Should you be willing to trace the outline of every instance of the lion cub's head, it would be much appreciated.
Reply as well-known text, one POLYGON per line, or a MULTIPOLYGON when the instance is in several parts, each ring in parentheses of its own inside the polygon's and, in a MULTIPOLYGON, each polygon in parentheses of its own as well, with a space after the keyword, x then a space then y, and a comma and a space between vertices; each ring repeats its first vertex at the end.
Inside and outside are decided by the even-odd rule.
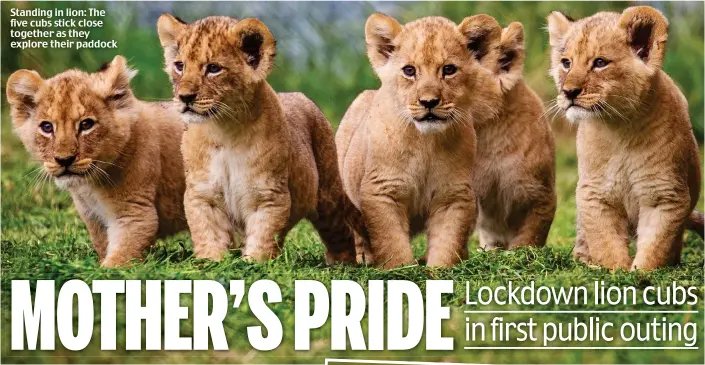
POLYGON ((239 21, 232 18, 221 16, 208 17, 189 24, 168 14, 163 14, 158 21, 158 32, 161 44, 164 49, 166 71, 173 83, 174 95, 184 119, 188 123, 201 123, 211 119, 238 118, 247 112, 247 106, 253 98, 258 85, 264 81, 274 65, 275 40, 268 28, 259 20, 250 18, 239 21))
POLYGON ((136 115, 133 106, 135 99, 128 84, 136 72, 128 68, 124 57, 116 56, 112 62, 104 66, 100 71, 91 74, 77 70, 68 70, 45 81, 36 71, 20 70, 11 75, 7 83, 7 97, 10 104, 14 130, 34 159, 43 162, 44 171, 54 178, 58 186, 65 188, 90 181, 99 182, 105 178, 106 170, 112 166, 129 139, 131 124, 136 115))
POLYGON ((644 104, 643 99, 648 95, 653 78, 660 68, 664 55, 667 37, 668 21, 658 10, 647 6, 629 7, 622 13, 603 12, 576 21, 559 12, 554 12, 548 16, 548 29, 550 37, 552 67, 550 72, 554 79, 559 92, 556 104, 565 111, 568 119, 574 122, 593 119, 618 122, 627 120, 644 104))
POLYGON ((469 123, 475 120, 485 118, 497 112, 498 105, 503 89, 511 86, 520 77, 523 58, 523 32, 519 23, 513 24, 504 32, 495 19, 487 15, 477 15, 466 18, 458 25, 443 17, 427 17, 413 21, 403 26, 391 17, 381 14, 373 14, 367 21, 365 28, 368 56, 375 71, 381 80, 383 89, 390 90, 393 95, 397 114, 405 120, 412 123, 422 132, 443 130, 453 123, 469 123))

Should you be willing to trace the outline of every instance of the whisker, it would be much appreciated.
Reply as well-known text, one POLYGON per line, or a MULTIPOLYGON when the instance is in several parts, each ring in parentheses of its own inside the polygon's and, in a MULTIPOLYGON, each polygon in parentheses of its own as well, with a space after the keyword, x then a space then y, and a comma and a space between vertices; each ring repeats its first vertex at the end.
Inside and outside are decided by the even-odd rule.
POLYGON ((117 167, 121 169, 124 168, 123 166, 113 163, 105 161, 97 160, 98 159, 93 159, 93 161, 103 163, 117 167))
POLYGON ((88 170, 89 174, 93 172, 97 173, 96 177, 99 182, 102 178, 113 187, 117 187, 117 185, 108 173, 104 170, 95 164, 92 163, 89 168, 88 170))

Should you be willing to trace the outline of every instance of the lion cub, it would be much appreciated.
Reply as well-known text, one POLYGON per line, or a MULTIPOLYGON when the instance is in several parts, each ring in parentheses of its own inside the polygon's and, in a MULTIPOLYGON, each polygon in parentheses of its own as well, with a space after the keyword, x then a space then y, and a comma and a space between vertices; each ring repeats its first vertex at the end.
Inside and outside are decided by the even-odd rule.
POLYGON ((336 137, 344 186, 352 201, 361 209, 369 233, 371 258, 376 265, 387 268, 414 262, 409 240, 411 235, 426 229, 428 237, 427 262, 429 266, 451 266, 467 256, 467 240, 476 223, 476 198, 472 183, 475 165, 476 137, 473 125, 492 118, 503 102, 503 93, 495 75, 478 62, 493 46, 494 21, 486 16, 467 17, 459 26, 442 17, 427 17, 402 25, 392 18, 382 14, 374 14, 366 21, 365 32, 369 59, 381 82, 380 90, 363 92, 352 104, 343 118, 336 137))
POLYGON ((128 68, 123 57, 117 56, 99 72, 90 74, 76 70, 69 70, 44 81, 36 71, 20 70, 11 75, 7 84, 7 97, 11 106, 14 130, 35 159, 43 161, 45 173, 53 177, 58 186, 69 191, 80 215, 87 226, 94 246, 103 266, 111 267, 126 264, 129 260, 142 257, 142 251, 153 243, 157 237, 175 233, 186 228, 182 200, 185 187, 182 161, 173 158, 180 155, 179 143, 184 127, 178 115, 158 105, 140 101, 132 94, 129 83, 136 72, 128 68))
POLYGON ((274 65, 275 39, 266 26, 257 19, 236 20, 228 17, 207 17, 189 25, 167 13, 158 20, 158 34, 165 53, 166 71, 171 78, 182 118, 189 124, 183 138, 182 147, 186 169, 185 208, 193 239, 195 254, 199 257, 220 260, 234 241, 244 235, 243 258, 262 261, 278 255, 287 232, 301 219, 306 218, 313 223, 327 247, 326 258, 328 262, 354 263, 356 258, 352 216, 356 213, 343 191, 336 163, 336 153, 332 128, 322 113, 313 102, 300 93, 276 94, 265 79, 274 65))
POLYGON ((555 181, 555 151, 553 135, 548 121, 544 116, 541 100, 522 79, 522 70, 524 58, 524 37, 522 24, 515 22, 503 30, 494 18, 481 14, 485 19, 488 32, 488 49, 479 62, 492 71, 501 90, 502 105, 494 110, 492 117, 475 120, 474 125, 477 136, 477 150, 473 184, 478 200, 479 214, 477 228, 481 247, 485 249, 500 248, 514 248, 520 246, 544 246, 554 217, 556 206, 555 181))
POLYGON ((629 7, 622 13, 603 12, 575 21, 556 11, 548 16, 552 64, 551 72, 559 91, 557 102, 571 122, 578 123, 577 144, 579 178, 576 195, 578 210, 578 228, 574 254, 584 262, 593 263, 612 269, 652 269, 679 262, 684 228, 695 226, 702 232, 701 214, 692 211, 699 197, 701 178, 699 154, 689 118, 686 99, 668 75, 661 70, 667 38, 668 21, 659 11, 647 6, 629 7), (636 235, 636 255, 632 261, 629 252, 629 238, 636 235))

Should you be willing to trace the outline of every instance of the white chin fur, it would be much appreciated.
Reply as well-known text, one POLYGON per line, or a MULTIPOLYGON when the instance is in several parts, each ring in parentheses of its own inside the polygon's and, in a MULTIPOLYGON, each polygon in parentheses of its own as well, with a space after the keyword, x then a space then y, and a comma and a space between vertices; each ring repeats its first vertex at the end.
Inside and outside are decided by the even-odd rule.
POLYGON ((64 176, 58 177, 54 179, 56 185, 59 189, 66 190, 80 186, 86 183, 86 179, 84 177, 72 175, 67 175, 69 176, 64 176))
POLYGON ((201 124, 206 122, 210 119, 206 117, 195 113, 189 112, 185 113, 182 113, 182 120, 187 124, 201 124))
POLYGON ((445 122, 441 123, 435 122, 418 122, 414 121, 414 125, 421 134, 436 133, 443 131, 448 128, 449 123, 445 122))
POLYGON ((596 117, 595 113, 591 111, 580 107, 572 106, 567 109, 565 114, 567 119, 571 122, 576 122, 593 119, 596 117))

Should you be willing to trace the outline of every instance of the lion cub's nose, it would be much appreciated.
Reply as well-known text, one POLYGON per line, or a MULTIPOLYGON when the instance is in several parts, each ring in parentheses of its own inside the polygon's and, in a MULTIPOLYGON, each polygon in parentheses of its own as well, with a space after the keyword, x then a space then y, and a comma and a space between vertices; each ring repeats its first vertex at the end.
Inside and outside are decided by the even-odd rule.
POLYGON ((420 99, 419 102, 421 105, 428 109, 431 109, 437 106, 440 102, 440 98, 433 98, 435 99, 423 100, 425 99, 420 99))
POLYGON ((574 88, 572 89, 563 89, 562 91, 567 98, 571 100, 575 99, 578 95, 579 96, 582 91, 582 89, 580 88, 574 88))
POLYGON ((72 165, 76 158, 75 154, 71 156, 65 157, 55 157, 55 161, 60 165, 63 167, 68 167, 72 165))
POLYGON ((180 93, 179 98, 183 103, 187 104, 191 104, 196 98, 197 94, 181 94, 180 93))

